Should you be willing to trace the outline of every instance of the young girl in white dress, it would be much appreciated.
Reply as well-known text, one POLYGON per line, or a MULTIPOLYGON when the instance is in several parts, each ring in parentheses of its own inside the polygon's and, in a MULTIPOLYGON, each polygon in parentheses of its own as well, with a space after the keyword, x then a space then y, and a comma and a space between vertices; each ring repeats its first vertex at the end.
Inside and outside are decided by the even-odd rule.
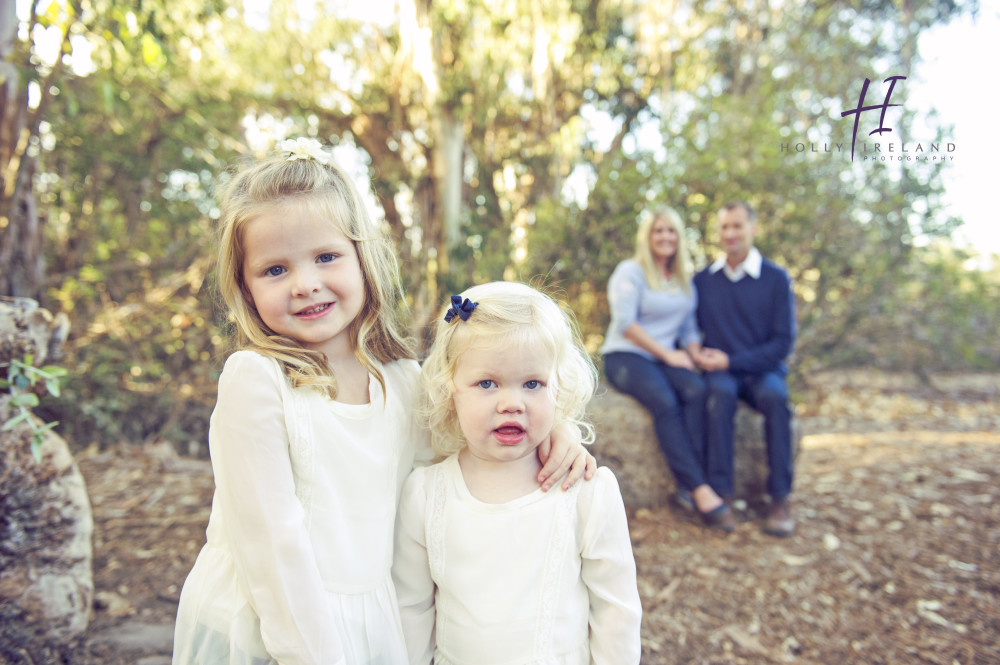
MULTIPOLYGON (((317 141, 286 141, 278 155, 234 175, 222 190, 218 281, 233 322, 238 350, 226 360, 210 425, 210 449, 216 485, 205 545, 183 587, 176 620, 173 665, 398 665, 407 659, 390 569, 398 494, 416 458, 432 458, 426 439, 414 427, 413 402, 419 369, 399 320, 402 298, 392 245, 368 212, 356 187, 317 141)), ((559 479, 572 461, 569 483, 582 472, 581 446, 566 438, 550 456, 552 476, 559 479)))
POLYGON ((549 297, 526 285, 501 282, 474 287, 454 298, 439 328, 421 378, 424 409, 436 453, 451 455, 440 464, 416 469, 405 483, 398 516, 393 570, 411 664, 462 665, 634 665, 639 664, 641 608, 625 510, 616 479, 607 468, 599 468, 593 481, 575 486, 568 492, 542 493, 533 480, 539 468, 535 449, 549 437, 554 425, 573 424, 593 439, 593 429, 583 421, 584 408, 594 391, 596 372, 568 315, 549 297))

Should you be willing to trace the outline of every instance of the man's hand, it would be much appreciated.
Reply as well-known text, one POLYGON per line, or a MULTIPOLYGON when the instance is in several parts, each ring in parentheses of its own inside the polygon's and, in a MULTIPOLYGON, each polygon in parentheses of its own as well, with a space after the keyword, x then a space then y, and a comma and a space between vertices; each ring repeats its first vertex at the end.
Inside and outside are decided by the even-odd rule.
POLYGON ((705 371, 726 371, 729 367, 729 355, 719 349, 709 348, 702 348, 699 353, 695 361, 700 368, 705 371))

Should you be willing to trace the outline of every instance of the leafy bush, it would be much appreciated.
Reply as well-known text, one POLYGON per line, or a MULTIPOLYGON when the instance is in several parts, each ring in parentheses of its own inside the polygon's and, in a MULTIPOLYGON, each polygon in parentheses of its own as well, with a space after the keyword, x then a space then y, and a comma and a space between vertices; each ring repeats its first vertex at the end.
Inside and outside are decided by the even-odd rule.
POLYGON ((2 430, 9 431, 23 421, 31 430, 31 451, 37 462, 41 462, 41 447, 44 440, 44 433, 59 424, 56 420, 41 425, 32 416, 32 410, 40 405, 38 392, 40 388, 54 397, 60 396, 60 380, 68 374, 64 368, 52 365, 48 365, 40 368, 34 367, 34 356, 28 355, 22 360, 13 359, 6 363, 7 372, 6 379, 0 379, 0 390, 5 390, 11 395, 8 406, 13 413, 2 425, 2 430))

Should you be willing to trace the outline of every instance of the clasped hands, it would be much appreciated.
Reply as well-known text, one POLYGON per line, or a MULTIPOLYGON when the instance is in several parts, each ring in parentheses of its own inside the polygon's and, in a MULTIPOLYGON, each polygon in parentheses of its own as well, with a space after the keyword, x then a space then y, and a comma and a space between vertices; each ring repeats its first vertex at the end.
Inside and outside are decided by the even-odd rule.
POLYGON ((729 356, 723 351, 713 348, 701 347, 703 348, 690 348, 686 351, 680 350, 671 350, 666 353, 664 360, 668 365, 693 370, 697 367, 704 371, 726 371, 729 367, 729 356))

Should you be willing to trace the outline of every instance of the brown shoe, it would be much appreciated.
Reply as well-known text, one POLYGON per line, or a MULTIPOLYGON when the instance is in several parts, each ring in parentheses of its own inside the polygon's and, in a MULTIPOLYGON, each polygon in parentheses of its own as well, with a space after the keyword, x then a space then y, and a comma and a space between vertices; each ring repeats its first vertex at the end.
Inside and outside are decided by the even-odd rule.
POLYGON ((734 531, 736 527, 735 519, 731 510, 726 503, 722 503, 717 507, 707 512, 699 512, 703 522, 707 527, 727 533, 734 531))
POLYGON ((763 528, 764 533, 776 537, 791 537, 795 532, 796 524, 791 512, 789 497, 785 497, 781 499, 773 501, 767 518, 765 521, 763 528))

